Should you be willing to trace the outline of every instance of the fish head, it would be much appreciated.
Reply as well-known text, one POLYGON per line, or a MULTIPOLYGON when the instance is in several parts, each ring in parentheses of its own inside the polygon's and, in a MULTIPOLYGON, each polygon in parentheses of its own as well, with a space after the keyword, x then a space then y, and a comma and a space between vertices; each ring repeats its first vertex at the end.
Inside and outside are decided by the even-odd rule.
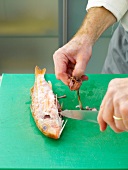
POLYGON ((51 119, 44 119, 43 122, 41 129, 42 132, 47 136, 51 138, 58 139, 60 136, 62 127, 61 124, 59 124, 57 120, 51 119))

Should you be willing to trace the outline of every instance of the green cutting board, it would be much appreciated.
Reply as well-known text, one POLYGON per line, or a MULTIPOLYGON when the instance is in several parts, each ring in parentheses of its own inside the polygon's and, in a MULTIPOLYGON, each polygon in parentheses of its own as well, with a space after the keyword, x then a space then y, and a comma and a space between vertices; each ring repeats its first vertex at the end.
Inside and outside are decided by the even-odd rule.
MULTIPOLYGON (((34 75, 30 74, 3 74, 2 83, 0 89, 0 169, 109 169, 107 168, 116 169, 128 169, 128 133, 126 132, 118 134, 114 133, 109 126, 105 132, 100 132, 98 124, 91 123, 83 121, 73 120, 69 119, 64 130, 60 139, 56 140, 45 137, 37 128, 31 114, 30 107, 31 100, 30 99, 30 89, 34 83, 34 75)), ((107 89, 108 84, 110 80, 116 77, 128 77, 128 75, 89 75, 89 80, 83 84, 80 91, 81 97, 82 102, 84 106, 96 107, 98 109, 105 93, 107 89)), ((55 94, 59 96, 66 94, 68 96, 64 99, 60 99, 60 103, 63 103, 63 109, 74 109, 78 103, 77 97, 75 91, 70 91, 68 87, 64 85, 61 81, 57 80, 53 74, 48 74, 50 75, 46 75, 46 79, 51 81, 53 85, 53 89, 55 94)))

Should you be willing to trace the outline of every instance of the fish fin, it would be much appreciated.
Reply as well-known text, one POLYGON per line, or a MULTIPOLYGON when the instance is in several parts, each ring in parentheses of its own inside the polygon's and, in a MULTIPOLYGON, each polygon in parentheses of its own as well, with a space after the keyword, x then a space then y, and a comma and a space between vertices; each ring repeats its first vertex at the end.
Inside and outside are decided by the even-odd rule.
POLYGON ((59 134, 59 136, 60 136, 68 120, 67 118, 63 125, 59 134))
POLYGON ((44 75, 46 71, 46 68, 45 68, 41 70, 37 65, 35 68, 35 74, 37 77, 39 73, 40 74, 44 75))

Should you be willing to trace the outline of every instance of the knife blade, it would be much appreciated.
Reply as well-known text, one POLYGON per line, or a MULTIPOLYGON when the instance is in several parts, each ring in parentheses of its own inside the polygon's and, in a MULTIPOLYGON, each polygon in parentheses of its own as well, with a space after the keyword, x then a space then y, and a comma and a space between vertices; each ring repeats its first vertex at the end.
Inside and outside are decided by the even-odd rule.
POLYGON ((97 121, 98 111, 94 111, 82 110, 65 110, 59 113, 61 114, 61 115, 65 117, 73 119, 82 120, 95 123, 99 123, 97 121))

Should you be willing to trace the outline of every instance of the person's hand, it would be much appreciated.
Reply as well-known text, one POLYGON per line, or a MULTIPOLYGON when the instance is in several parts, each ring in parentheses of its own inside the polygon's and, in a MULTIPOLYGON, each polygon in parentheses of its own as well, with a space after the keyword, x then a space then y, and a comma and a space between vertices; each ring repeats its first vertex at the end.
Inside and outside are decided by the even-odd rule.
POLYGON ((82 79, 83 81, 87 77, 83 76, 86 69, 86 67, 90 58, 92 54, 92 47, 98 39, 103 32, 114 23, 116 22, 116 18, 110 11, 103 7, 95 7, 89 9, 85 17, 81 26, 77 32, 71 40, 65 45, 56 51, 53 56, 55 68, 55 73, 57 78, 64 82, 67 86, 69 84, 69 80, 68 82, 69 77, 74 77, 77 79, 82 79), (100 15, 100 20, 99 18, 100 15))
POLYGON ((107 124, 117 133, 125 131, 128 131, 128 78, 118 78, 111 80, 108 86, 108 89, 101 104, 100 110, 98 116, 98 121, 100 126, 100 130, 103 131, 106 129, 107 125, 107 124))
POLYGON ((87 78, 87 76, 84 76, 84 73, 88 62, 92 54, 92 47, 84 42, 83 42, 81 37, 80 36, 76 36, 78 37, 75 37, 65 45, 57 50, 54 54, 53 57, 55 68, 55 72, 57 79, 61 80, 61 81, 67 85, 69 84, 69 78, 73 76, 77 78, 81 78, 82 80, 86 80, 87 78))

